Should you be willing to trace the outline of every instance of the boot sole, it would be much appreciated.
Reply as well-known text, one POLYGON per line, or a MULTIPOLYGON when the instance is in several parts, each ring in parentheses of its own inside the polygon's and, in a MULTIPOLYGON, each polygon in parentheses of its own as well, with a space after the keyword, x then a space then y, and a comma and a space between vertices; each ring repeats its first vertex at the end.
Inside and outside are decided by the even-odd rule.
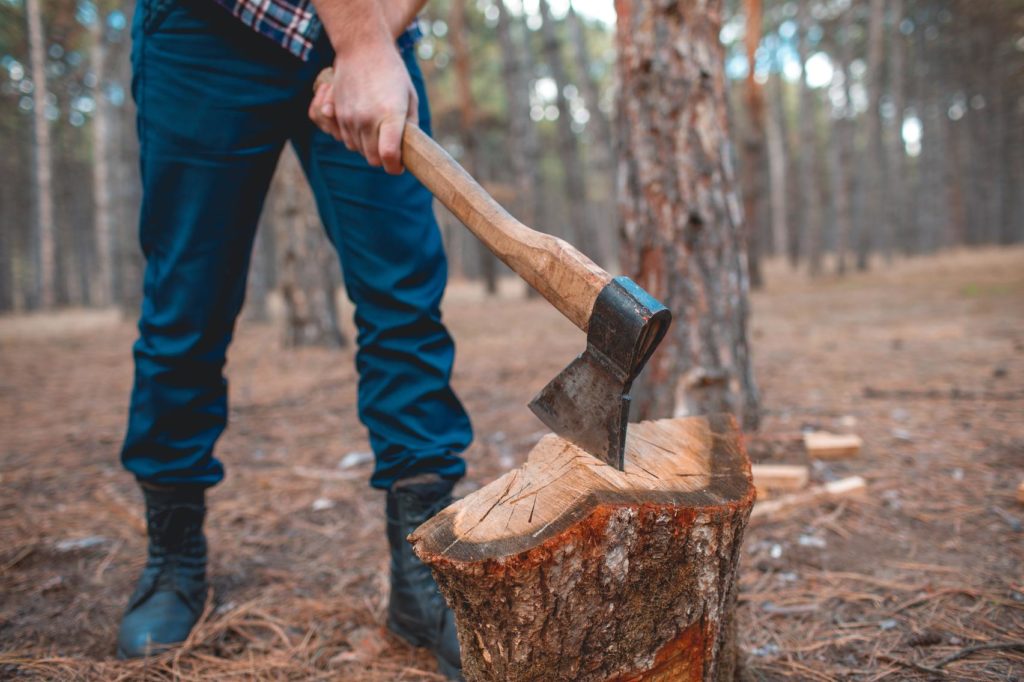
POLYGON ((427 647, 428 643, 424 640, 399 624, 397 621, 389 617, 387 621, 387 626, 389 630, 414 647, 427 647))
POLYGON ((426 648, 434 653, 440 672, 450 680, 463 681, 464 679, 461 673, 461 668, 455 666, 445 660, 439 656, 429 647, 429 643, 414 634, 397 623, 394 619, 389 618, 387 622, 388 629, 393 633, 414 647, 426 648))

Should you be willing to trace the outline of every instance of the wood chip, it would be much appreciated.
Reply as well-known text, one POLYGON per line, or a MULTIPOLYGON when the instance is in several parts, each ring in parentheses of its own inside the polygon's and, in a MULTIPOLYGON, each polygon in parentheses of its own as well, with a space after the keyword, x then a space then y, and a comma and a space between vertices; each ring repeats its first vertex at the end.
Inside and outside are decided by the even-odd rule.
POLYGON ((791 492, 801 490, 807 487, 809 480, 809 469, 806 465, 756 464, 752 466, 752 475, 759 499, 765 499, 774 491, 791 492))
POLYGON ((851 458, 857 456, 862 446, 862 440, 859 436, 852 434, 836 434, 820 431, 804 433, 804 444, 809 456, 816 459, 830 459, 828 460, 851 458))

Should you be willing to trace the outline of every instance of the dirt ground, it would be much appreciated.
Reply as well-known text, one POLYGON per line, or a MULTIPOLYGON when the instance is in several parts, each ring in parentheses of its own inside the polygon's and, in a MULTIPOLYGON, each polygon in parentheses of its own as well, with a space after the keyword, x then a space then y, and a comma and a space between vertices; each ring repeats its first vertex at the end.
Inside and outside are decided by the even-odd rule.
MULTIPOLYGON (((806 462, 797 434, 808 427, 859 433, 866 444, 858 459, 812 465, 816 483, 859 473, 869 482, 865 496, 800 509, 751 524, 746 536, 741 576, 739 629, 746 679, 1024 679, 1024 507, 1014 497, 1024 474, 1024 249, 961 253, 898 263, 882 272, 812 282, 776 266, 768 269, 769 287, 754 296, 753 352, 766 410, 762 433, 748 440, 754 461, 806 462)), ((352 351, 281 351, 276 327, 243 322, 230 356, 231 425, 219 448, 229 478, 210 494, 213 601, 186 648, 152 661, 124 663, 113 659, 117 619, 145 557, 139 494, 116 460, 131 378, 132 325, 112 313, 68 312, 50 316, 0 318, 0 678, 91 679, 255 679, 440 680, 430 657, 401 643, 382 629, 388 581, 382 494, 367 488, 369 443, 356 417, 352 351)), ((583 347, 583 337, 542 300, 524 300, 511 282, 499 300, 485 301, 472 285, 452 286, 445 314, 459 345, 455 383, 474 420, 477 436, 464 493, 518 464, 544 431, 524 405, 540 386, 583 347)))

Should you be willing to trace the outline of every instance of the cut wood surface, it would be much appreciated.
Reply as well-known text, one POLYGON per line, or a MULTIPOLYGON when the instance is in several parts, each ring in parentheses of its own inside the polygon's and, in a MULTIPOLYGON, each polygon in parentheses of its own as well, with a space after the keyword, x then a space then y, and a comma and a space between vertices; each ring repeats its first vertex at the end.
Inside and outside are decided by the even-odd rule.
POLYGON ((851 496, 866 490, 866 482, 861 476, 852 476, 821 485, 815 486, 803 492, 787 495, 757 503, 753 509, 752 518, 768 517, 792 509, 806 506, 826 500, 851 496))
POLYGON ((748 461, 731 417, 712 417, 654 421, 629 425, 624 471, 619 471, 555 435, 547 435, 532 449, 526 464, 450 506, 418 529, 410 538, 418 555, 432 567, 442 591, 457 614, 465 677, 471 680, 698 680, 731 679, 735 662, 733 622, 735 569, 741 540, 754 497, 748 461))
POLYGON ((856 457, 862 446, 862 441, 859 436, 852 434, 836 434, 820 431, 822 432, 812 432, 804 434, 804 443, 809 456, 816 459, 842 459, 856 457))
POLYGON ((788 492, 801 490, 807 486, 809 481, 809 468, 804 465, 764 464, 753 464, 752 469, 753 480, 760 500, 767 497, 771 491, 783 491, 788 492))
POLYGON ((1024 504, 1024 481, 1020 481, 1022 482, 1018 485, 1017 492, 1017 499, 1018 503, 1024 504))

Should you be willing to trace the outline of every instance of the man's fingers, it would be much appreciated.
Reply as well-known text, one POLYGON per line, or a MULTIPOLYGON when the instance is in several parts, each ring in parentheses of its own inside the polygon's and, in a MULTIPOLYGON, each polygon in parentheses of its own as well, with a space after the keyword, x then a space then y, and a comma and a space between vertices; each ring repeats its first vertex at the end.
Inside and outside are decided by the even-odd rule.
POLYGON ((333 90, 329 83, 318 87, 310 104, 308 115, 314 124, 324 132, 339 140, 339 130, 334 113, 333 90))
POLYGON ((371 166, 381 166, 381 157, 378 151, 376 128, 371 125, 365 125, 360 128, 360 151, 371 166))
POLYGON ((321 87, 314 91, 314 96, 310 103, 308 111, 308 117, 319 127, 323 128, 323 116, 321 110, 324 100, 324 88, 321 87))
POLYGON ((402 117, 391 117, 383 121, 379 127, 378 140, 380 159, 386 172, 396 175, 401 173, 403 169, 401 158, 401 144, 405 121, 402 117))
POLYGON ((358 130, 354 127, 352 117, 341 107, 335 101, 335 114, 333 121, 338 130, 338 137, 349 151, 359 151, 359 137, 358 130))

